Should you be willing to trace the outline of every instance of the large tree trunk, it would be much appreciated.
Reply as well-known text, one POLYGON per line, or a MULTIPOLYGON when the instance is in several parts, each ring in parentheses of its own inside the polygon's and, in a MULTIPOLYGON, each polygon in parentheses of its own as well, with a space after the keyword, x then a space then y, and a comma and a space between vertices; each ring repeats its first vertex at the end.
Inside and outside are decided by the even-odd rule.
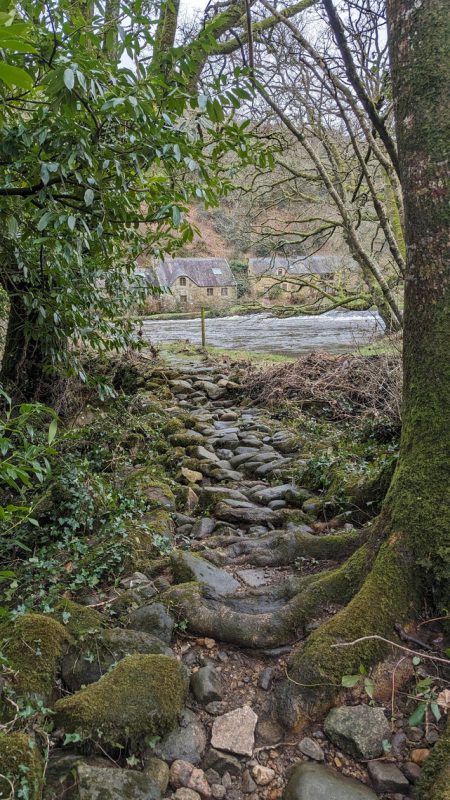
POLYGON ((449 10, 446 0, 388 0, 389 36, 402 186, 405 200, 406 238, 408 253, 405 300, 403 427, 399 462, 379 519, 375 525, 370 542, 373 566, 360 590, 347 606, 330 621, 316 631, 291 662, 289 672, 290 681, 281 692, 282 714, 290 725, 299 724, 311 703, 330 703, 343 674, 356 672, 361 662, 367 666, 383 656, 384 646, 377 640, 370 639, 350 648, 335 646, 364 636, 379 635, 394 637, 393 624, 412 617, 424 599, 437 610, 449 607, 449 507, 446 489, 448 478, 450 383, 448 360, 450 337, 449 312, 448 233, 449 229, 448 192, 445 152, 449 140, 448 72, 449 10))

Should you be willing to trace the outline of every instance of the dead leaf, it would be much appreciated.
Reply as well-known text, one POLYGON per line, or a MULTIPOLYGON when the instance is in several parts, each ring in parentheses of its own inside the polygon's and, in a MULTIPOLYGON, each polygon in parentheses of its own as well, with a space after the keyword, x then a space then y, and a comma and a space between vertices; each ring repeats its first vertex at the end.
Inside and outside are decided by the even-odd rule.
POLYGON ((439 706, 443 709, 444 713, 448 713, 450 709, 450 689, 444 689, 438 694, 436 701, 439 706))

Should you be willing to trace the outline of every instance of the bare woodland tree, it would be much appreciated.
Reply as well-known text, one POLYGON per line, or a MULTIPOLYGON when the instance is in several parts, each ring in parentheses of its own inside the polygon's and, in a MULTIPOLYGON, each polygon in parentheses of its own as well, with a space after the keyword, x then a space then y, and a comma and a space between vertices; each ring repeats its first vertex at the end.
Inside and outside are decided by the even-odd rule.
MULTIPOLYGON (((319 310, 325 311, 339 304, 347 308, 362 299, 378 308, 388 330, 401 328, 402 312, 398 300, 405 268, 403 231, 401 222, 403 212, 392 133, 392 104, 385 95, 389 90, 386 37, 383 33, 382 3, 367 0, 346 15, 345 39, 353 43, 352 52, 343 56, 330 38, 330 30, 314 9, 309 24, 286 18, 266 0, 262 0, 262 7, 281 23, 276 29, 258 34, 254 49, 259 80, 258 89, 270 111, 267 123, 281 125, 287 133, 284 151, 276 155, 278 171, 275 193, 269 191, 271 172, 251 184, 254 195, 253 211, 259 200, 255 187, 261 187, 262 207, 273 211, 268 221, 266 214, 259 232, 268 240, 277 241, 274 250, 282 251, 296 242, 309 252, 330 240, 345 243, 346 250, 358 264, 366 291, 362 294, 348 286, 329 295, 328 287, 319 278, 295 277, 291 282, 299 288, 312 288, 324 298, 319 310), (348 58, 358 78, 362 99, 347 78, 346 65, 348 58), (277 215, 276 210, 287 205, 290 213, 277 215)), ((296 310, 305 313, 311 307, 301 304, 296 310)))

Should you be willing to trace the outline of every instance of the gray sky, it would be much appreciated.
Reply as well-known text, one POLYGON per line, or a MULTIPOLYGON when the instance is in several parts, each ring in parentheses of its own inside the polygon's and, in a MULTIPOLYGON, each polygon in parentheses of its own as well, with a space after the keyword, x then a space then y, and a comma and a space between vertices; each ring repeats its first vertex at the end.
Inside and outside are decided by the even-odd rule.
POLYGON ((206 6, 208 0, 180 0, 180 10, 188 14, 196 11, 203 10, 206 6))

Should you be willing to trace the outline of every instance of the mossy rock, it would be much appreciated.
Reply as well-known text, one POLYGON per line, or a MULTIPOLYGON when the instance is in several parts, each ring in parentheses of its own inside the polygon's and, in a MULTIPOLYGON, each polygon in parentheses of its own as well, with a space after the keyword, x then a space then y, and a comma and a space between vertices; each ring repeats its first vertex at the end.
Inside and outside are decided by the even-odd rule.
POLYGON ((77 603, 69 599, 65 598, 56 605, 52 615, 53 618, 57 619, 74 638, 79 638, 96 631, 100 631, 104 625, 104 618, 94 609, 77 603))
POLYGON ((25 798, 29 800, 40 800, 42 791, 44 767, 43 759, 33 738, 25 733, 17 732, 6 734, 0 732, 0 798, 25 798))
POLYGON ((153 507, 157 508, 161 507, 167 510, 173 510, 175 507, 175 501, 172 489, 166 476, 159 466, 157 472, 154 465, 147 465, 133 470, 126 478, 126 484, 127 486, 140 492, 153 507))
POLYGON ((203 435, 195 431, 191 430, 184 433, 180 433, 174 434, 169 437, 169 441, 172 446, 187 448, 192 446, 204 444, 206 440, 203 435))
POLYGON ((20 695, 36 695, 47 702, 51 701, 54 692, 56 678, 60 668, 61 661, 70 640, 69 633, 61 623, 47 615, 35 614, 27 614, 17 618, 14 622, 3 623, 0 627, 0 639, 3 643, 2 650, 12 668, 16 673, 15 682, 15 690, 20 695))
POLYGON ((186 429, 183 423, 178 417, 173 417, 164 424, 162 428, 162 434, 167 437, 171 436, 171 435, 179 433, 186 429))
POLYGON ((174 727, 182 710, 187 692, 187 678, 184 668, 175 658, 162 655, 131 655, 124 658, 116 667, 97 682, 69 697, 59 700, 55 706, 55 724, 69 732, 79 732, 84 741, 98 742, 111 749, 121 746, 132 749, 149 736, 163 736, 174 727))
POLYGON ((169 550, 174 541, 174 535, 175 529, 173 521, 170 514, 167 510, 160 508, 147 513, 142 518, 141 524, 129 531, 129 539, 132 549, 132 553, 130 561, 125 568, 134 569, 140 569, 139 565, 149 559, 157 559, 161 554, 161 544, 164 544, 169 550))
POLYGON ((86 636, 84 640, 70 647, 68 653, 63 657, 61 671, 64 684, 70 692, 78 691, 82 686, 91 684, 99 680, 113 665, 128 655, 137 654, 153 654, 174 655, 167 644, 155 635, 138 630, 127 630, 120 628, 112 628, 86 636))

